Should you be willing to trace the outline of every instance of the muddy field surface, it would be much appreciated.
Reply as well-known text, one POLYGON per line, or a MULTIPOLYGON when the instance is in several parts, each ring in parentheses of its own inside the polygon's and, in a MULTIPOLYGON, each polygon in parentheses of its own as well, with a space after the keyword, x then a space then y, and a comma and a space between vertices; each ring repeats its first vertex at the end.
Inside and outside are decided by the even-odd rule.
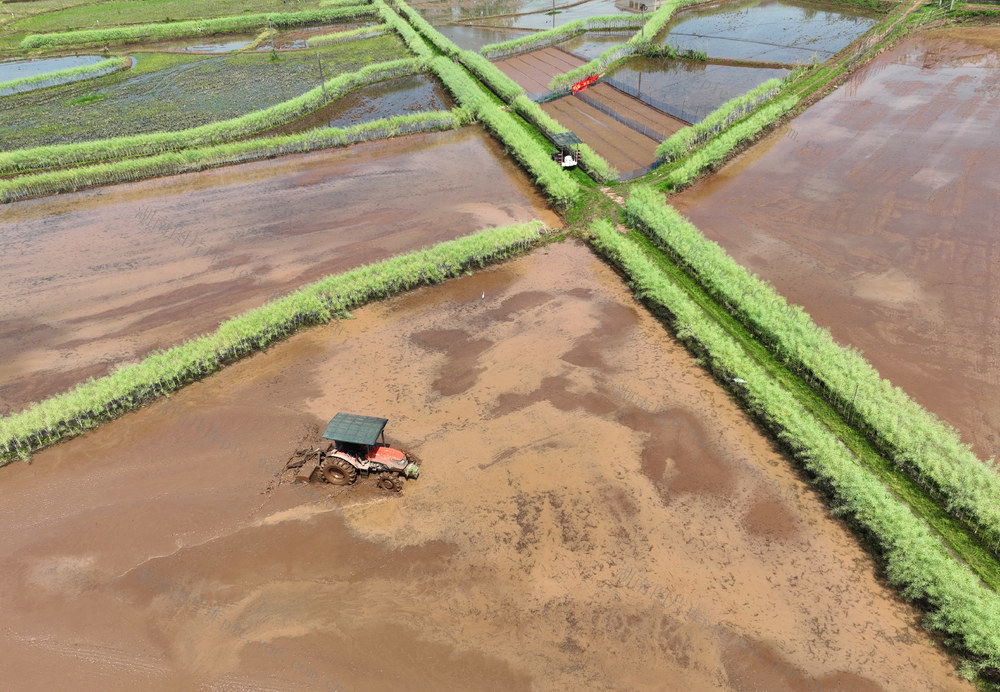
POLYGON ((549 84, 553 78, 583 65, 585 61, 555 47, 548 47, 495 62, 496 66, 509 77, 516 82, 531 96, 550 93, 549 84))
POLYGON ((322 276, 466 234, 485 227, 539 218, 554 226, 560 223, 527 179, 479 129, 467 128, 460 131, 421 135, 144 182, 5 205, 0 218, 0 295, 5 296, 0 316, 0 413, 7 413, 151 351, 212 330, 222 320, 322 276))
POLYGON ((1000 154, 1000 28, 935 31, 909 40, 882 57, 780 131, 760 143, 719 172, 671 201, 710 237, 720 242, 738 261, 775 285, 780 293, 804 307, 842 343, 857 346, 882 374, 959 430, 982 458, 1000 454, 1000 186, 995 173, 1000 154))
POLYGON ((846 530, 812 502, 815 497, 727 396, 632 298, 620 279, 580 244, 554 245, 501 267, 361 309, 343 330, 314 329, 102 429, 0 470, 0 614, 0 676, 15 689, 145 690, 188 689, 536 689, 806 690, 828 690, 971 689, 953 676, 951 663, 917 627, 917 615, 874 578, 874 567, 846 530), (388 440, 421 459, 422 475, 397 495, 377 490, 370 478, 348 489, 289 485, 280 471, 293 450, 314 440, 327 420, 341 410, 389 417, 388 440), (666 604, 650 599, 642 582, 669 593, 666 604))

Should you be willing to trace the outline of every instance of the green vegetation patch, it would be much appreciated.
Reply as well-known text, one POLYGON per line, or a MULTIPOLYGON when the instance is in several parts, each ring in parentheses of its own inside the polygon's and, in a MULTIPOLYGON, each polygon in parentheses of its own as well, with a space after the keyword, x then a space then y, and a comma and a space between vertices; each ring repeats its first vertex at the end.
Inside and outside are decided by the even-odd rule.
POLYGON ((65 46, 82 46, 155 40, 238 32, 256 32, 269 25, 275 28, 282 28, 343 21, 374 16, 374 11, 370 5, 344 6, 292 13, 251 14, 209 19, 61 32, 29 35, 20 44, 21 48, 27 50, 65 46))
MULTIPOLYGON (((0 99, 0 151, 50 145, 66 144, 196 127, 270 108, 306 93, 320 84, 316 51, 279 53, 279 61, 269 60, 269 53, 248 53, 213 56, 168 54, 139 54, 136 67, 94 80, 0 99), (106 93, 106 99, 69 108, 70 101, 94 92, 106 93)), ((319 49, 326 79, 370 65, 399 59, 409 55, 399 38, 389 35, 319 49)))

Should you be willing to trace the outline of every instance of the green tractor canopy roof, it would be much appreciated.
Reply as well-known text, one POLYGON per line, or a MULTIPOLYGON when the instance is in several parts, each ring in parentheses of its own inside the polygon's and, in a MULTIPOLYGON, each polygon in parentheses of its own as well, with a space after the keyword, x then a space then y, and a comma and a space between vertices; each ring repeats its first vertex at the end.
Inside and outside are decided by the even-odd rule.
POLYGON ((564 132, 554 133, 549 135, 549 139, 557 146, 565 148, 569 148, 584 143, 573 132, 568 131, 564 132))
POLYGON ((377 443, 379 438, 388 422, 388 419, 354 414, 338 413, 328 424, 322 436, 325 439, 352 444, 373 445, 377 443))

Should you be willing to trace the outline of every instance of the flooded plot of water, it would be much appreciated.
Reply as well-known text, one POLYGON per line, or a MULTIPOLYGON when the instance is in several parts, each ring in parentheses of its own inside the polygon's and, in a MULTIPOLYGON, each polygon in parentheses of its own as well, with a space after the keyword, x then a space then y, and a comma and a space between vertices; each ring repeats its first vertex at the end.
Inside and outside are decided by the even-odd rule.
POLYGON ((1000 452, 1000 260, 1000 189, 995 166, 1000 157, 1000 26, 936 31, 915 37, 879 57, 847 83, 712 176, 670 200, 709 237, 723 245, 737 261, 773 284, 789 301, 801 305, 840 342, 858 348, 885 378, 957 428, 983 460, 1000 452))
POLYGON ((664 42, 676 48, 699 50, 714 58, 758 60, 776 62, 810 62, 815 55, 819 61, 824 61, 869 29, 877 21, 874 15, 849 10, 824 8, 821 4, 794 3, 783 0, 752 1, 681 13, 670 26, 664 42))
POLYGON ((739 67, 735 66, 643 58, 634 58, 610 75, 609 83, 653 106, 691 123, 698 122, 727 101, 746 92, 769 79, 783 77, 791 71, 783 69, 739 67))
POLYGON ((580 4, 559 9, 559 3, 555 2, 556 14, 548 14, 552 8, 552 3, 543 4, 542 8, 533 13, 516 16, 495 18, 481 22, 484 26, 544 30, 557 28, 575 20, 586 19, 598 16, 620 14, 621 10, 616 7, 615 0, 589 0, 580 4))
POLYGON ((558 47, 576 56, 588 61, 598 58, 606 50, 625 43, 636 33, 630 29, 626 31, 591 31, 558 44, 558 47))
POLYGON ((304 131, 317 127, 347 127, 384 118, 426 111, 448 110, 455 105, 437 81, 425 75, 413 75, 386 81, 354 90, 320 110, 284 127, 264 133, 268 136, 304 131))
POLYGON ((0 82, 5 82, 55 71, 91 65, 101 62, 106 58, 99 56, 69 56, 64 57, 24 60, 4 61, 0 62, 0 82))
POLYGON ((530 32, 515 30, 486 28, 475 26, 468 26, 455 24, 437 26, 439 32, 464 50, 480 51, 483 46, 515 39, 523 36, 530 32))

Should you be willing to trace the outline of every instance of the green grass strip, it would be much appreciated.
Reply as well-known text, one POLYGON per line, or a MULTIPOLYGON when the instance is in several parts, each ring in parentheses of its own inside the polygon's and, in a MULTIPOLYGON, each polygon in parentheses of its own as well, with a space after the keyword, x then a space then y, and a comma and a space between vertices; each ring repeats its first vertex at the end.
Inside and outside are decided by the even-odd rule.
POLYGON ((312 37, 307 40, 307 45, 311 47, 335 44, 346 41, 373 37, 381 35, 385 33, 390 29, 386 24, 379 24, 377 25, 357 28, 352 30, 330 33, 312 37))
POLYGON ((92 379, 67 392, 36 403, 20 413, 0 419, 0 464, 23 458, 44 447, 82 433, 121 416, 281 340, 303 328, 326 323, 363 304, 424 285, 432 285, 530 249, 539 242, 544 232, 544 223, 533 221, 484 231, 319 280, 288 295, 221 323, 215 332, 151 354, 138 363, 125 366, 104 377, 92 379))
POLYGON ((721 163, 740 145, 757 137, 760 133, 793 108, 800 101, 798 96, 786 95, 762 107, 713 138, 708 143, 675 162, 658 168, 648 179, 657 180, 657 187, 664 190, 676 190, 690 183, 703 172, 721 163))
POLYGON ((85 142, 44 146, 0 152, 0 175, 30 172, 96 162, 153 155, 175 150, 224 142, 260 133, 296 120, 322 107, 327 103, 358 87, 397 77, 416 74, 427 69, 421 60, 406 58, 366 66, 357 72, 340 74, 327 81, 323 87, 318 86, 297 97, 268 108, 241 116, 184 130, 152 133, 85 142))
POLYGON ((125 68, 131 62, 129 57, 113 57, 91 65, 87 65, 35 75, 0 83, 0 97, 76 82, 103 76, 125 68))
MULTIPOLYGON (((1000 468, 994 459, 989 467, 976 457, 951 425, 943 422, 887 380, 856 350, 840 346, 799 307, 789 305, 771 285, 756 277, 665 202, 649 187, 634 187, 626 204, 626 214, 660 247, 676 258, 714 299, 721 304, 769 350, 780 355, 784 365, 811 384, 817 393, 851 419, 853 436, 871 445, 881 454, 870 462, 886 467, 885 474, 903 474, 926 493, 942 499, 945 511, 966 524, 995 555, 1000 544, 1000 468)), ((969 559, 997 571, 997 563, 982 556, 969 559)), ((1000 588, 1000 573, 996 573, 991 584, 1000 588)))
POLYGON ((270 24, 275 28, 284 28, 365 18, 374 16, 374 9, 369 5, 358 4, 353 6, 327 8, 291 13, 251 14, 218 18, 72 31, 29 35, 21 41, 20 47, 25 50, 71 46, 83 46, 178 38, 240 32, 257 32, 270 24))
POLYGON ((0 203, 7 203, 33 197, 74 191, 95 186, 128 182, 154 177, 200 171, 205 169, 286 155, 411 134, 459 127, 471 121, 471 116, 461 108, 450 111, 423 112, 388 118, 341 128, 318 128, 295 134, 246 140, 138 158, 22 176, 10 179, 0 179, 0 203))
POLYGON ((593 224, 594 247, 625 273, 638 298, 651 307, 725 387, 740 399, 747 410, 771 431, 815 479, 814 483, 830 497, 837 514, 846 518, 870 541, 883 562, 890 583, 929 611, 923 626, 945 635, 945 642, 963 655, 962 673, 993 681, 1000 673, 1000 597, 949 554, 931 528, 866 468, 812 410, 827 404, 803 383, 789 390, 792 379, 778 375, 784 368, 680 269, 635 231, 628 237, 619 234, 607 220, 593 224))

